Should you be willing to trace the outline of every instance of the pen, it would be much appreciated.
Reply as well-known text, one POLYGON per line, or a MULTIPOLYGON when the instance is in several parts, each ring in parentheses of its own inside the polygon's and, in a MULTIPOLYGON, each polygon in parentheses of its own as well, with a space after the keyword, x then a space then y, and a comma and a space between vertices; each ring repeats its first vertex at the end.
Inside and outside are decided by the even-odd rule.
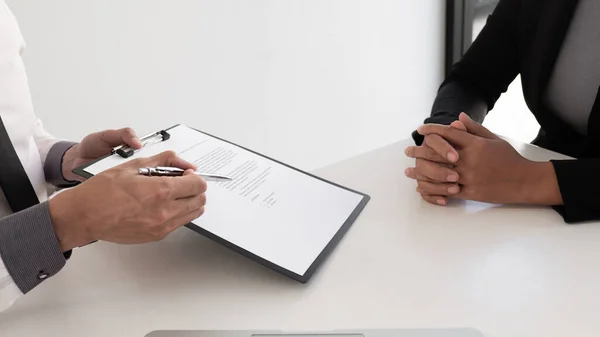
MULTIPOLYGON (((172 167, 148 167, 146 168, 139 168, 137 172, 141 175, 152 176, 181 176, 186 171, 180 168, 172 167)), ((199 173, 195 173, 200 176, 207 181, 215 181, 219 182, 232 180, 232 178, 227 176, 215 174, 205 173, 199 173)))
MULTIPOLYGON (((145 136, 138 139, 142 143, 142 147, 152 144, 164 141, 170 139, 170 134, 163 130, 162 131, 156 132, 145 136)), ((112 149, 110 154, 117 154, 124 158, 128 158, 132 156, 139 149, 135 149, 128 146, 123 145, 112 149)))

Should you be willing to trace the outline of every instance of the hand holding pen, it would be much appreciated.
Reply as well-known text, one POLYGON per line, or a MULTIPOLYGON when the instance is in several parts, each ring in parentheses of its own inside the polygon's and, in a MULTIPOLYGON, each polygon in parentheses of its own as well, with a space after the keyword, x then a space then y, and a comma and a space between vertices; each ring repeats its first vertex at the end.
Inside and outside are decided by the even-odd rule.
POLYGON ((66 190, 50 200, 49 205, 55 232, 62 250, 66 251, 96 241, 104 241, 122 244, 136 244, 161 240, 176 229, 190 223, 204 214, 206 202, 207 181, 194 174, 190 174, 197 167, 177 156, 176 152, 166 151, 151 157, 132 160, 103 171, 88 179, 76 188, 66 190), (154 168, 163 166, 168 167, 177 167, 181 177, 174 179, 145 179, 136 172, 141 166, 154 168))

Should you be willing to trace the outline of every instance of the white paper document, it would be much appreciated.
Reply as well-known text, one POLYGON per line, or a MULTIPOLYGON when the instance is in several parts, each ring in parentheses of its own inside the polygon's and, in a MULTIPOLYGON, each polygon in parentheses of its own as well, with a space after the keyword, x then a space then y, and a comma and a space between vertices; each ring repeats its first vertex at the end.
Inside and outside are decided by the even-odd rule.
POLYGON ((184 159, 195 164, 199 172, 220 174, 232 177, 231 181, 208 183, 206 213, 192 223, 197 226, 251 253, 300 276, 304 274, 364 199, 363 195, 331 184, 224 141, 185 126, 181 125, 168 130, 171 136, 169 140, 149 145, 128 158, 123 158, 117 155, 110 156, 86 168, 85 171, 93 175, 139 157, 148 157, 167 150, 174 150, 184 159))

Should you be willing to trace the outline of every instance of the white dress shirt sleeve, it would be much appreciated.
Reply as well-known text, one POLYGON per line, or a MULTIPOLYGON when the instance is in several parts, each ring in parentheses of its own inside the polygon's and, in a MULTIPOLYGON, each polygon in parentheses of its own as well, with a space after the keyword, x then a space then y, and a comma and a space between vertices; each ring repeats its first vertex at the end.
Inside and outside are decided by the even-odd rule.
POLYGON ((52 147, 61 140, 53 136, 45 130, 43 125, 40 119, 36 118, 32 132, 39 152, 42 163, 45 163, 49 152, 52 147))
POLYGON ((1 258, 0 260, 0 312, 4 311, 13 305, 15 301, 23 295, 11 277, 1 258))

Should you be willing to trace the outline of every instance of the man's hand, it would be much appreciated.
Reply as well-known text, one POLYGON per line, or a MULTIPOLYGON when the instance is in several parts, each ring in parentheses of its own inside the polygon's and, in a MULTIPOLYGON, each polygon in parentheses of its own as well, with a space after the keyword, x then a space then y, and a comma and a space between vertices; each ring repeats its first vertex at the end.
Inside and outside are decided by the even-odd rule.
POLYGON ((73 169, 109 154, 113 148, 123 144, 136 149, 142 148, 142 144, 137 137, 136 133, 130 127, 117 130, 106 130, 101 132, 93 133, 87 136, 78 144, 74 146, 66 152, 63 158, 63 163, 62 168, 63 176, 66 180, 75 181, 81 181, 84 179, 72 173, 73 169))
POLYGON ((551 163, 541 163, 529 161, 523 157, 507 142, 501 139, 485 128, 471 119, 465 114, 460 114, 460 121, 466 126, 467 132, 459 130, 450 126, 434 125, 425 125, 419 128, 418 132, 423 135, 440 135, 456 148, 460 158, 455 164, 454 170, 460 175, 458 182, 461 186, 460 193, 451 194, 439 185, 420 184, 420 188, 426 193, 433 195, 444 195, 469 200, 501 204, 536 204, 557 205, 562 203, 552 165, 551 163))
MULTIPOLYGON (((406 149, 405 153, 408 157, 416 159, 415 166, 410 168, 406 169, 405 173, 408 177, 418 181, 418 185, 417 190, 427 202, 440 205, 447 205, 447 195, 459 194, 460 190, 458 183, 459 179, 459 175, 453 168, 459 157, 457 150, 441 136, 436 134, 425 135, 422 146, 411 146, 406 149), (446 193, 438 194, 429 194, 435 190, 444 190, 446 193)), ((462 122, 456 120, 451 126, 459 130, 466 131, 466 128, 462 122)))
POLYGON ((65 251, 98 240, 124 244, 134 244, 160 240, 177 228, 190 222, 203 214, 206 201, 205 192, 207 188, 206 182, 193 172, 194 165, 184 161, 172 152, 165 152, 150 158, 137 159, 98 174, 77 187, 59 194, 49 201, 50 214, 61 248, 65 251), (182 177, 150 177, 139 175, 136 170, 140 167, 152 167, 155 166, 173 166, 188 170, 182 177))

